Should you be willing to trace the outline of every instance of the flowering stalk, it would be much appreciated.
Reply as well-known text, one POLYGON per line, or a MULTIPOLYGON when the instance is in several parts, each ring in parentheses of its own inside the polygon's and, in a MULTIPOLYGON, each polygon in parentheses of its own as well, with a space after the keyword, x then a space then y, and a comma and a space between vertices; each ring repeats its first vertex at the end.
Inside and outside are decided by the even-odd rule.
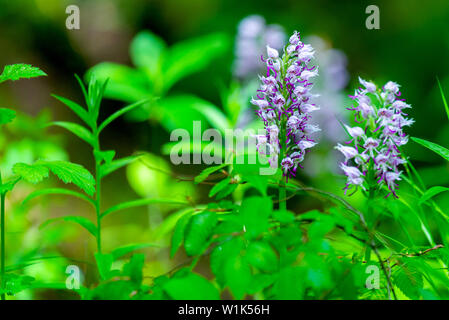
POLYGON ((338 144, 335 148, 341 152, 345 158, 340 167, 348 178, 345 188, 345 193, 353 187, 356 191, 359 187, 369 193, 371 199, 374 198, 376 192, 385 186, 390 190, 387 196, 392 195, 396 197, 397 181, 401 180, 401 172, 398 167, 406 162, 399 148, 408 142, 408 136, 404 133, 403 128, 412 124, 415 120, 407 118, 404 109, 412 107, 400 98, 399 85, 391 81, 387 82, 382 88, 377 88, 374 83, 359 78, 362 87, 358 88, 353 96, 349 96, 357 103, 347 110, 354 111, 354 121, 359 125, 354 127, 345 126, 351 140, 345 143, 347 145, 338 144))
MULTIPOLYGON (((264 123, 266 134, 258 137, 257 149, 260 153, 268 156, 270 166, 274 168, 280 168, 287 181, 289 177, 295 176, 297 168, 303 160, 306 152, 316 144, 310 135, 320 130, 317 126, 309 124, 310 113, 319 109, 309 101, 312 97, 311 89, 313 84, 310 80, 319 74, 316 66, 310 66, 310 62, 314 55, 314 49, 309 45, 301 42, 299 33, 295 31, 289 40, 289 44, 284 49, 284 53, 281 58, 277 50, 267 46, 267 59, 261 58, 266 63, 267 71, 266 76, 259 76, 262 83, 258 91, 257 98, 253 98, 251 102, 258 107, 257 113, 264 123)), ((282 180, 280 194, 281 209, 285 205, 285 186, 282 180)))

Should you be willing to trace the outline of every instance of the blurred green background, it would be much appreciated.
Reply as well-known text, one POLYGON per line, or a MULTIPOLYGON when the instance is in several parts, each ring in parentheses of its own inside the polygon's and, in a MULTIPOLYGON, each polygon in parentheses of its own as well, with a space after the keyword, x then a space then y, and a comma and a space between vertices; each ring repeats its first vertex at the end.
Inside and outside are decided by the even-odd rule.
MULTIPOLYGON (((390 80, 400 83, 403 96, 413 107, 409 113, 416 121, 408 133, 449 147, 449 127, 436 82, 437 76, 449 95, 449 1, 435 0, 425 2, 405 0, 385 1, 309 1, 287 0, 283 1, 191 0, 14 0, 0 0, 0 64, 28 63, 38 66, 47 73, 48 77, 36 80, 5 84, 0 89, 0 103, 2 107, 12 107, 36 119, 23 118, 3 132, 0 139, 4 165, 20 160, 44 157, 66 158, 92 169, 88 145, 57 129, 43 130, 40 125, 51 119, 69 120, 73 116, 49 95, 53 93, 82 102, 82 96, 73 74, 84 75, 88 69, 101 62, 108 61, 132 66, 128 47, 138 31, 149 30, 158 35, 170 45, 188 39, 215 32, 224 32, 232 40, 224 53, 212 61, 208 68, 182 79, 170 89, 170 93, 190 93, 220 106, 220 83, 228 84, 232 77, 231 69, 234 58, 234 40, 239 22, 248 15, 259 14, 269 23, 282 25, 288 35, 296 29, 304 36, 317 35, 333 47, 345 53, 350 80, 345 90, 349 94, 357 87, 358 76, 373 80, 380 85, 390 80), (66 7, 71 4, 79 5, 81 13, 81 30, 68 30, 65 25, 66 7), (380 30, 367 30, 365 26, 365 7, 376 3, 380 9, 380 30)), ((49 254, 63 253, 66 257, 84 257, 94 243, 74 225, 59 225, 38 231, 39 223, 47 217, 88 210, 78 202, 56 201, 49 204, 44 200, 34 205, 24 220, 25 209, 17 209, 10 218, 13 230, 7 245, 21 256, 37 252, 49 254)), ((193 176, 199 173, 203 166, 176 168, 168 164, 168 157, 161 156, 161 148, 169 139, 169 134, 159 123, 135 122, 119 119, 102 136, 104 149, 116 149, 119 158, 137 151, 147 151, 157 155, 150 161, 162 169, 180 171, 193 176)), ((127 169, 128 179, 123 170, 106 179, 104 190, 105 206, 141 196, 155 195, 162 196, 187 195, 205 201, 208 189, 202 187, 195 191, 191 184, 178 182, 164 174, 148 170, 136 171, 131 167, 127 169), (139 185, 139 179, 145 182, 139 185)), ((166 208, 150 207, 117 215, 106 221, 105 238, 106 249, 120 244, 152 240, 151 230, 166 212, 166 208), (160 216, 149 213, 160 210, 160 216)), ((437 156, 410 142, 407 151, 429 185, 447 185, 449 181, 449 167, 437 156)), ((154 254, 148 267, 148 273, 155 275, 169 268, 168 252, 149 249, 149 255, 154 254)), ((303 177, 307 183, 318 184, 323 188, 341 193, 343 179, 330 175, 315 181, 303 177)), ((51 268, 59 270, 67 265, 67 261, 36 266, 30 272, 43 278, 51 274, 51 268)), ((118 101, 104 100, 103 117, 124 104, 118 101)), ((292 202, 299 212, 318 204, 301 200, 292 202)), ((16 199, 9 199, 11 205, 21 200, 31 187, 23 185, 16 199)), ((449 199, 441 198, 444 203, 449 206, 449 199)))

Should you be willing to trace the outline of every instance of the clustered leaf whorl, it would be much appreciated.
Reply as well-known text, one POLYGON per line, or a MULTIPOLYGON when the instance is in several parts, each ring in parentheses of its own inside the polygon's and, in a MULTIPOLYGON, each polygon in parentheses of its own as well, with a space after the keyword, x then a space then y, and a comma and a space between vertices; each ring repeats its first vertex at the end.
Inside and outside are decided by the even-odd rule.
POLYGON ((340 165, 348 179, 345 188, 345 193, 348 189, 360 187, 365 190, 372 188, 378 189, 386 185, 389 190, 388 196, 392 194, 396 196, 397 181, 401 180, 399 166, 406 162, 399 148, 408 142, 408 137, 403 130, 404 127, 412 125, 414 120, 407 117, 403 110, 412 107, 400 98, 401 94, 398 83, 389 81, 382 88, 378 88, 374 83, 359 78, 361 85, 350 98, 355 101, 355 106, 346 109, 354 112, 354 121, 359 125, 353 127, 345 126, 348 133, 352 139, 344 145, 338 144, 335 148, 344 154, 345 159, 340 165))
POLYGON ((267 71, 266 76, 259 76, 262 83, 258 91, 257 98, 253 98, 251 102, 258 107, 257 113, 263 121, 267 134, 258 137, 258 149, 260 153, 268 155, 271 167, 281 167, 285 177, 295 176, 297 168, 303 160, 306 152, 317 143, 310 136, 320 130, 316 125, 309 124, 310 112, 320 109, 309 102, 312 96, 311 89, 313 85, 311 79, 319 74, 316 66, 311 66, 310 62, 314 55, 314 51, 311 45, 301 42, 299 33, 295 31, 289 40, 289 44, 284 49, 284 53, 281 58, 277 50, 267 46, 268 57, 265 61, 262 55, 262 60, 266 63, 267 71))

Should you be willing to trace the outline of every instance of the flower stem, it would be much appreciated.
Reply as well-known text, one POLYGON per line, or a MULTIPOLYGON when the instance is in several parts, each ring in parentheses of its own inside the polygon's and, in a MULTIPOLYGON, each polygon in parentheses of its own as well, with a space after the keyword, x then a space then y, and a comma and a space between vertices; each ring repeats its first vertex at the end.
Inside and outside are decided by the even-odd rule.
POLYGON ((286 201, 286 187, 284 181, 284 177, 282 177, 281 182, 279 188, 279 209, 282 210, 287 210, 286 201))

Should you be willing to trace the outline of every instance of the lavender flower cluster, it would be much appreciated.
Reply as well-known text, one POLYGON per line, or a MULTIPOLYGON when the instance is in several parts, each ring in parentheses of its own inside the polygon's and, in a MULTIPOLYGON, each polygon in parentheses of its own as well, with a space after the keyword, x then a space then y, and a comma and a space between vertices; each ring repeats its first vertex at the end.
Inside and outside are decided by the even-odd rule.
POLYGON ((258 107, 257 113, 264 123, 266 135, 258 136, 258 142, 257 147, 259 152, 269 156, 270 165, 276 168, 281 167, 285 177, 295 176, 297 168, 303 160, 306 152, 316 144, 310 135, 320 130, 317 126, 309 123, 311 112, 320 109, 315 105, 309 102, 314 95, 310 92, 313 84, 310 80, 319 74, 316 66, 309 66, 311 60, 314 56, 314 50, 311 45, 301 42, 300 35, 296 30, 289 40, 289 44, 284 49, 284 53, 281 58, 277 50, 267 46, 268 59, 260 58, 266 63, 267 71, 266 76, 260 76, 261 86, 258 90, 257 99, 252 98, 251 103, 258 107))
POLYGON ((362 87, 356 90, 354 95, 349 97, 357 103, 352 107, 346 109, 354 111, 354 121, 360 125, 353 127, 345 126, 348 133, 352 139, 344 145, 339 144, 335 147, 346 157, 340 166, 347 178, 345 192, 352 187, 360 187, 365 190, 373 187, 373 182, 376 187, 380 188, 386 185, 389 190, 388 196, 392 194, 396 197, 397 180, 401 180, 401 172, 398 167, 406 162, 398 148, 408 143, 408 137, 402 129, 415 123, 413 119, 408 118, 404 110, 412 107, 400 98, 401 94, 398 83, 389 81, 379 90, 374 83, 358 78, 362 87), (369 181, 369 177, 373 177, 374 181, 369 181), (354 164, 349 164, 350 159, 354 164))

